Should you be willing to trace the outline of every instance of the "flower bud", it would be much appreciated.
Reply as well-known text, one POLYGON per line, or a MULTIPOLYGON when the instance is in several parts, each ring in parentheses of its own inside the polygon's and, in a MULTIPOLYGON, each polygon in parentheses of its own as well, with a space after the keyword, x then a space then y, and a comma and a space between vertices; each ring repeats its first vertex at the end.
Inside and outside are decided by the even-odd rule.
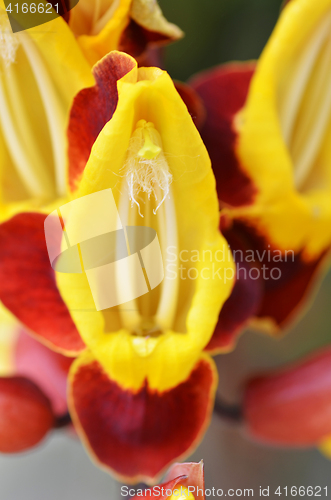
POLYGON ((48 399, 35 384, 24 377, 6 377, 0 378, 0 452, 7 453, 13 453, 25 450, 37 444, 53 426, 54 419, 50 403, 48 399))
POLYGON ((269 443, 293 446, 311 446, 321 442, 323 438, 331 434, 331 348, 318 353, 303 362, 292 367, 250 380, 246 386, 244 398, 244 415, 248 432, 256 439, 269 443))

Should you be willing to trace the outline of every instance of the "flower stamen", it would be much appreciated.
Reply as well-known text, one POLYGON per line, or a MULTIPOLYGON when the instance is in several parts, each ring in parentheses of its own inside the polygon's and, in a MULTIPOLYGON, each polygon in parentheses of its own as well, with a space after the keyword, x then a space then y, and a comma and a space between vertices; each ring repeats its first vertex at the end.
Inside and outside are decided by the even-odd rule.
POLYGON ((152 123, 148 123, 144 120, 140 120, 130 140, 128 151, 127 159, 125 163, 126 177, 131 203, 137 205, 140 217, 143 217, 138 199, 140 193, 146 193, 149 200, 152 194, 157 202, 159 189, 162 194, 162 198, 153 212, 155 214, 168 195, 172 178, 169 168, 162 149, 162 144, 160 136, 152 123))

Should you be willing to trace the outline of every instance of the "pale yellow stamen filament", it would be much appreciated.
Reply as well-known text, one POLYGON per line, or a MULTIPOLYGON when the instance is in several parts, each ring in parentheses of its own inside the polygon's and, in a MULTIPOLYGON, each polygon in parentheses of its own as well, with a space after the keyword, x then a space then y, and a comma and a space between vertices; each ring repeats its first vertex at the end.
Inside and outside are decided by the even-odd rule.
POLYGON ((293 160, 294 168, 294 181, 297 189, 303 189, 316 162, 321 145, 325 138, 325 133, 328 126, 331 107, 331 11, 323 19, 309 39, 291 70, 288 81, 284 83, 284 91, 280 91, 280 119, 283 135, 293 160))
POLYGON ((280 119, 285 142, 289 146, 299 106, 314 64, 322 45, 330 31, 330 20, 328 16, 319 28, 313 35, 302 54, 298 58, 293 68, 290 82, 287 82, 285 90, 281 97, 280 106, 280 119))
POLYGON ((41 57, 32 41, 27 35, 22 33, 21 36, 24 37, 22 41, 22 45, 28 58, 36 80, 40 92, 48 122, 52 145, 55 170, 55 176, 57 193, 60 197, 66 193, 66 174, 65 170, 66 166, 66 140, 65 136, 66 124, 66 117, 49 75, 45 68, 41 57))
POLYGON ((43 176, 42 171, 38 172, 34 163, 33 165, 33 157, 29 157, 29 145, 25 146, 26 142, 24 137, 20 133, 20 128, 17 124, 9 105, 6 94, 3 80, 0 76, 0 118, 3 132, 7 146, 17 170, 19 173, 23 183, 29 194, 34 197, 43 197, 49 193, 50 187, 47 183, 47 179, 43 176))
MULTIPOLYGON (((140 323, 141 317, 138 310, 137 299, 134 299, 119 306, 119 313, 123 327, 132 332, 140 323)), ((119 205, 119 212, 121 221, 124 227, 134 225, 134 212, 130 208, 130 203, 126 193, 124 193, 120 196, 119 205)), ((116 286, 119 293, 124 286, 131 289, 135 289, 135 276, 130 274, 129 277, 130 281, 124 284, 120 276, 116 274, 116 286)), ((117 253, 119 254, 120 250, 118 248, 117 253)), ((130 254, 130 249, 128 249, 130 254)))
MULTIPOLYGON (((166 187, 163 198, 161 200, 155 209, 153 209, 153 212, 155 216, 157 212, 160 207, 166 199, 169 193, 168 173, 169 172, 163 171, 161 171, 161 175, 165 176, 164 177, 164 184, 166 187)), ((157 197, 156 195, 156 199, 157 201, 157 197)))
POLYGON ((177 279, 170 279, 167 267, 167 258, 168 254, 167 250, 171 248, 172 252, 175 253, 178 251, 178 241, 176 215, 174 202, 172 194, 163 205, 158 213, 159 221, 158 227, 160 232, 161 246, 163 256, 165 271, 165 276, 161 286, 161 294, 155 318, 158 325, 165 331, 173 327, 178 300, 179 287, 178 266, 178 259, 172 264, 171 271, 177 273, 177 279))
POLYGON ((97 0, 97 5, 94 12, 93 25, 91 35, 95 35, 99 34, 113 16, 120 3, 120 0, 114 0, 110 1, 110 5, 104 14, 101 14, 101 0, 97 0))
POLYGON ((96 24, 99 19, 100 15, 101 4, 101 0, 94 0, 94 4, 93 17, 92 24, 93 28, 94 28, 96 24))
POLYGON ((136 200, 134 194, 134 187, 133 189, 134 183, 134 175, 132 172, 130 176, 130 181, 128 181, 128 185, 129 189, 130 198, 134 204, 136 204, 138 208, 139 215, 143 218, 145 216, 141 213, 140 209, 140 205, 136 200))
POLYGON ((306 102, 306 107, 304 113, 302 113, 303 117, 293 142, 292 148, 292 152, 296 168, 296 185, 300 188, 305 180, 314 161, 324 138, 324 133, 329 121, 331 106, 331 38, 330 36, 323 53, 320 63, 316 69, 314 76, 314 84, 309 97, 306 102))
POLYGON ((16 170, 27 193, 31 196, 45 199, 54 196, 54 183, 50 174, 45 167, 45 161, 36 144, 34 133, 31 128, 31 118, 28 114, 26 104, 20 87, 25 84, 19 80, 18 66, 14 62, 17 50, 22 40, 22 34, 13 34, 9 22, 7 15, 4 11, 0 11, 0 45, 1 55, 4 62, 0 71, 0 104, 1 114, 0 119, 8 150, 16 170))

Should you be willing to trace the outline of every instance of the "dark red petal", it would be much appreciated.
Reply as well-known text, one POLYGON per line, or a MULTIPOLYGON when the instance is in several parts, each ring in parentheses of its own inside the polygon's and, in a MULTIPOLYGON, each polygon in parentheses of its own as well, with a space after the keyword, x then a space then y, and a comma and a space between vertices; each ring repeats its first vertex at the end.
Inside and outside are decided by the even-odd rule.
POLYGON ((185 479, 181 480, 179 483, 185 487, 192 486, 195 488, 194 495, 195 500, 201 500, 205 498, 204 493, 205 489, 204 472, 204 465, 202 460, 201 462, 197 463, 192 462, 188 463, 177 463, 172 465, 167 473, 165 477, 165 481, 182 474, 186 475, 185 479))
POLYGON ((242 256, 244 256, 246 242, 233 230, 223 231, 232 251, 236 265, 236 281, 230 296, 222 307, 214 334, 205 349, 206 351, 215 353, 219 351, 229 350, 233 347, 237 337, 253 316, 255 316, 260 306, 263 294, 263 283, 262 278, 256 279, 255 263, 246 262, 242 256))
POLYGON ((149 44, 155 45, 164 44, 171 40, 169 37, 161 33, 148 30, 140 25, 132 19, 131 19, 128 25, 122 34, 119 43, 119 50, 129 54, 134 57, 138 58, 143 55, 147 48, 149 44))
POLYGON ((212 361, 204 357, 198 363, 188 379, 173 389, 162 393, 149 389, 147 385, 137 393, 122 389, 106 375, 101 366, 96 361, 78 366, 73 374, 70 392, 69 403, 76 428, 80 429, 97 461, 113 470, 117 475, 130 481, 141 479, 150 480, 159 475, 167 465, 183 454, 187 454, 197 443, 204 431, 209 419, 213 405, 216 372, 212 361))
POLYGON ((273 264, 274 276, 280 275, 280 280, 271 279, 265 281, 264 292, 260 307, 257 313, 257 318, 271 318, 278 328, 283 328, 296 318, 294 317, 300 314, 300 310, 304 307, 308 300, 316 282, 320 277, 320 270, 323 266, 323 260, 326 254, 323 254, 317 259, 311 262, 305 262, 300 254, 296 254, 293 260, 273 264))
POLYGON ((97 137, 105 125, 111 118, 116 108, 118 100, 117 81, 129 72, 135 67, 136 63, 131 57, 125 54, 114 51, 109 54, 93 67, 93 72, 96 82, 94 87, 84 89, 78 93, 74 100, 70 115, 68 130, 68 135, 69 147, 68 151, 69 159, 69 181, 71 189, 74 190, 82 174, 94 143, 97 137))
MULTIPOLYGON (((263 319, 271 319, 276 328, 283 328, 289 324, 295 317, 308 300, 313 287, 320 276, 326 256, 324 252, 320 257, 313 261, 309 262, 305 261, 300 253, 295 255, 293 251, 287 251, 287 254, 282 255, 281 261, 275 261, 278 257, 275 252, 278 251, 268 243, 267 239, 260 235, 258 235, 254 229, 247 226, 243 223, 236 221, 233 226, 230 232, 240 235, 240 238, 246 239, 246 248, 254 252, 255 261, 251 263, 252 266, 263 269, 264 265, 263 293, 259 308, 255 317, 263 319)), ((225 229, 224 233, 226 237, 228 233, 225 229)))
POLYGON ((66 395, 68 371, 73 360, 49 349, 23 331, 21 331, 16 345, 15 354, 15 373, 19 375, 24 376, 31 380, 39 386, 51 401, 52 407, 54 412, 57 416, 61 416, 67 412, 67 399, 66 395))
POLYGON ((233 206, 238 206, 250 204, 254 201, 254 197, 256 193, 256 187, 243 169, 236 155, 235 148, 237 137, 234 124, 234 118, 236 114, 243 106, 246 99, 249 86, 255 67, 254 63, 232 63, 203 73, 193 78, 190 83, 200 96, 205 106, 207 113, 206 121, 200 132, 209 153, 216 179, 218 194, 221 202, 233 206))
POLYGON ((175 84, 176 89, 186 105, 194 123, 199 130, 201 129, 205 121, 206 117, 206 111, 203 103, 201 99, 195 90, 187 84, 176 81, 175 84))
MULTIPOLYGON (((42 341, 46 342, 56 349, 76 353, 84 349, 84 344, 75 326, 68 310, 56 286, 55 275, 50 263, 46 247, 44 228, 45 215, 36 213, 20 213, 0 226, 0 299, 6 307, 42 341)), ((54 235, 59 234, 54 230, 54 235)))
POLYGON ((306 446, 318 444, 323 437, 331 435, 331 348, 314 355, 309 359, 288 369, 249 381, 245 389, 244 406, 244 416, 248 431, 253 437, 266 442, 282 445, 295 445, 306 446))
POLYGON ((6 378, 0 378, 0 452, 9 453, 13 453, 25 450, 34 446, 43 439, 47 432, 53 427, 54 419, 52 412, 51 405, 48 399, 34 383, 22 377, 10 377, 6 378))

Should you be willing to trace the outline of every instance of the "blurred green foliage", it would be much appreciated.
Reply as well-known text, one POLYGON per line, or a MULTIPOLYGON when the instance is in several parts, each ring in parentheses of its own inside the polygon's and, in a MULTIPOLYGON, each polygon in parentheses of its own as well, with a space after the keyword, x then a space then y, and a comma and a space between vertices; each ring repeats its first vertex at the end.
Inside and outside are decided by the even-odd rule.
POLYGON ((166 48, 165 66, 173 78, 185 81, 194 73, 218 64, 233 60, 241 60, 256 59, 260 54, 271 33, 279 14, 282 0, 158 0, 166 18, 180 27, 185 33, 185 38, 166 48))

